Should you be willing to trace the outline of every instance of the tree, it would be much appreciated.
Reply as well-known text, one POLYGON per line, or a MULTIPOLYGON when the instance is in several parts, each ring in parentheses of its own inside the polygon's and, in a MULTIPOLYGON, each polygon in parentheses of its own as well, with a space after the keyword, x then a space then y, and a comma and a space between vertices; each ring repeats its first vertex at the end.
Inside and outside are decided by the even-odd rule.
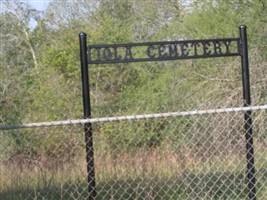
POLYGON ((22 42, 24 45, 24 51, 28 52, 31 56, 32 63, 34 68, 37 68, 38 66, 36 51, 31 37, 31 32, 29 26, 30 20, 33 19, 37 21, 39 21, 41 13, 41 12, 31 8, 26 4, 22 2, 5 1, 3 2, 6 8, 5 15, 4 13, 6 20, 6 26, 4 27, 9 27, 9 30, 5 29, 3 30, 8 31, 8 32, 7 36, 18 41, 20 46, 21 48, 22 46, 22 42))

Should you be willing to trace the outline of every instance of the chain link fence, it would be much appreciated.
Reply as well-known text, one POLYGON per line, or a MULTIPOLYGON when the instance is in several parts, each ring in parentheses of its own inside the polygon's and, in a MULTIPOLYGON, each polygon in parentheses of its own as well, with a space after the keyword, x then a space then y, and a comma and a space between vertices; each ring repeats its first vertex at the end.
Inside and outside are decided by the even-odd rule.
MULTIPOLYGON (((150 115, 142 115, 117 118, 106 118, 92 119, 94 142, 94 154, 96 186, 96 199, 225 199, 229 200, 240 199, 248 199, 248 194, 246 174, 246 146, 244 126, 244 108, 225 109, 150 115)), ((31 124, 27 129, 15 127, 19 129, 1 131, 0 136, 1 159, 0 166, 0 193, 1 199, 11 200, 18 199, 86 199, 90 196, 87 183, 86 156, 84 138, 84 120, 31 124), (12 137, 17 139, 15 142, 12 137)), ((253 120, 257 199, 263 200, 267 199, 267 165, 266 106, 247 108, 253 111, 253 120)))

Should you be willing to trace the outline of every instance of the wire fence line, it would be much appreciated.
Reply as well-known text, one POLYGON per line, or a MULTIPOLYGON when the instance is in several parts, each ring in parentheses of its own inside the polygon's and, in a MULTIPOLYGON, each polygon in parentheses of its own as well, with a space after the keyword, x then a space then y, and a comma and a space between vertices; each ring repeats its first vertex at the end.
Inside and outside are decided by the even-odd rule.
POLYGON ((5 125, 0 125, 0 130, 8 130, 24 128, 44 127, 53 126, 68 125, 75 124, 96 123, 100 123, 111 122, 129 120, 153 119, 159 118, 174 117, 184 116, 195 115, 201 115, 219 113, 237 112, 244 111, 252 111, 263 110, 267 109, 267 105, 262 105, 258 106, 239 107, 227 108, 216 109, 200 110, 188 111, 176 112, 160 113, 137 115, 119 116, 109 117, 95 118, 85 119, 67 120, 57 121, 45 122, 29 123, 25 124, 5 125))
POLYGON ((248 199, 248 194, 246 172, 246 143, 244 125, 244 112, 252 111, 253 122, 256 178, 256 199, 267 200, 267 130, 265 125, 267 120, 267 105, 257 106, 202 110, 156 114, 98 118, 79 120, 71 120, 29 124, 23 127, 15 126, 10 126, 8 130, 3 131, 2 125, 0 135, 0 172, 1 176, 0 187, 0 195, 2 199, 87 199, 91 192, 87 186, 87 169, 84 139, 84 123, 91 122, 94 135, 94 155, 96 186, 96 199, 116 199, 120 200, 129 199, 215 199, 240 200, 248 199), (11 141, 13 137, 18 138, 20 145, 11 141))

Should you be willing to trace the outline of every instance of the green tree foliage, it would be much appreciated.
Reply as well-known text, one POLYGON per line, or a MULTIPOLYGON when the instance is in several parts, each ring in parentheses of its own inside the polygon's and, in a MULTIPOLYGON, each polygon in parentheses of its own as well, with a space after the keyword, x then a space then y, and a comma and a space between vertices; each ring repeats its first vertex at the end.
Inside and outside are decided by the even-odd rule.
POLYGON ((213 0, 196 0, 191 4, 190 9, 190 14, 185 16, 184 20, 185 36, 196 37, 200 38, 209 37, 236 37, 238 34, 236 26, 237 27, 243 24, 247 25, 248 27, 249 40, 257 46, 260 46, 261 52, 266 55, 266 39, 264 40, 265 35, 266 37, 266 25, 267 21, 266 12, 267 2, 264 0, 254 0, 256 1, 245 0, 239 1, 241 0, 225 1, 221 0, 217 1, 213 0), (265 44, 261 45, 262 41, 265 44))
POLYGON ((27 23, 29 22, 30 18, 38 14, 34 11, 28 11, 24 4, 13 4, 10 2, 6 3, 7 8, 6 12, 0 14, 0 22, 1 26, 0 30, 1 48, 0 56, 1 60, 0 66, 3 73, 1 73, 1 82, 0 86, 2 95, 0 107, 2 112, 0 113, 2 123, 9 123, 19 121, 22 119, 21 115, 25 109, 25 105, 30 99, 27 89, 31 84, 32 80, 30 73, 34 69, 38 68, 37 53, 32 40, 32 35, 27 23), (15 8, 16 12, 13 12, 15 8))

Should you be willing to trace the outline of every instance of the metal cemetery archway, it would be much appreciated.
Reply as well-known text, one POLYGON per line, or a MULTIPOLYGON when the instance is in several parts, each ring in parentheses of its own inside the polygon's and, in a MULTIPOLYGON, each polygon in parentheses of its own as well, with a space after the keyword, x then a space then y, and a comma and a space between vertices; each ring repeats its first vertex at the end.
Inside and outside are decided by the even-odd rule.
MULTIPOLYGON (((244 108, 251 105, 249 70, 248 56, 247 39, 246 26, 243 25, 239 27, 240 38, 234 38, 212 39, 159 42, 135 43, 115 44, 93 45, 87 45, 86 34, 82 32, 79 36, 82 82, 83 100, 84 118, 91 118, 90 92, 88 70, 89 64, 127 63, 132 62, 159 61, 189 59, 236 56, 240 56, 241 60, 244 108), (138 56, 135 54, 138 52, 138 56)), ((249 196, 249 200, 256 200, 256 186, 254 162, 253 135, 252 132, 252 114, 250 110, 245 112, 244 117, 244 122, 246 145, 247 169, 247 177, 249 196)), ((88 199, 93 200, 96 196, 95 181, 94 158, 92 124, 87 122, 84 126, 86 150, 88 191, 89 193, 88 199)))

